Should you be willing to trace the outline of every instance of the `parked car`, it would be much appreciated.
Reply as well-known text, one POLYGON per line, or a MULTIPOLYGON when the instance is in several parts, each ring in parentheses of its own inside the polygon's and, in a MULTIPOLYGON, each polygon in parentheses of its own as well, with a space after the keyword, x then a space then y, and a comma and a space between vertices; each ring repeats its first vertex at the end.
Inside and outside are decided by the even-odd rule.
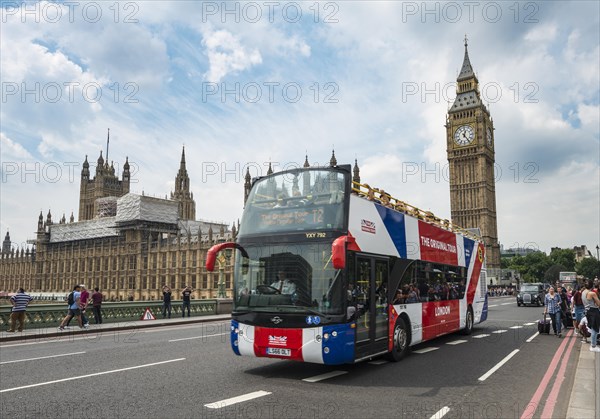
POLYGON ((526 305, 532 305, 541 306, 544 304, 544 300, 545 294, 544 285, 540 283, 529 283, 525 284, 522 284, 520 289, 517 295, 517 306, 526 305))

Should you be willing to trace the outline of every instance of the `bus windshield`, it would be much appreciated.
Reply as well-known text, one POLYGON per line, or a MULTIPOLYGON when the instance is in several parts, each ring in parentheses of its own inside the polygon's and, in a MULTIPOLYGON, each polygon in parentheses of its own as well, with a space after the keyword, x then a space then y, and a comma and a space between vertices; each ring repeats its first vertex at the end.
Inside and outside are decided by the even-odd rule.
POLYGON ((333 268, 331 261, 331 245, 327 243, 271 245, 267 246, 249 245, 243 247, 248 257, 240 253, 235 262, 234 288, 235 292, 234 305, 236 311, 250 310, 255 311, 296 313, 301 312, 310 312, 314 314, 338 314, 342 313, 343 297, 343 288, 341 271, 333 268))
POLYGON ((347 174, 332 168, 298 169, 279 173, 258 180, 253 186, 247 200, 239 233, 240 237, 250 235, 267 233, 325 229, 343 229, 344 219, 344 199, 347 194, 347 174))

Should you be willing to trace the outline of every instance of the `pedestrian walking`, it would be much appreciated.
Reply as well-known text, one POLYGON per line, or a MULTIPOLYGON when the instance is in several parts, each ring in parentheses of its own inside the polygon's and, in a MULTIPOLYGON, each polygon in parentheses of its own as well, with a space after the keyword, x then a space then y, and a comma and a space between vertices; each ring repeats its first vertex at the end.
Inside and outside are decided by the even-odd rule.
POLYGON ((549 314, 551 319, 552 325, 553 330, 556 336, 562 337, 561 330, 561 297, 555 292, 554 287, 551 286, 548 293, 545 297, 545 306, 544 315, 549 314))
POLYGON ((87 308, 90 295, 85 285, 82 284, 80 287, 81 287, 80 303, 81 310, 81 314, 82 322, 84 327, 89 327, 89 322, 87 317, 85 313, 87 308))
POLYGON ((191 287, 188 286, 183 290, 182 295, 183 302, 182 307, 182 317, 185 317, 185 310, 187 306, 187 309, 188 317, 190 317, 190 306, 191 302, 190 298, 191 298, 192 291, 191 287))
POLYGON ((92 301, 93 314, 94 316, 95 324, 102 324, 102 315, 101 306, 103 297, 99 290, 99 287, 95 287, 94 292, 91 297, 92 301))
MULTIPOLYGON (((595 352, 600 352, 600 347, 597 346, 597 341, 600 330, 600 300, 595 290, 591 291, 591 290, 585 295, 589 303, 589 308, 587 314, 587 318, 591 332, 591 344, 590 351, 595 352)), ((587 286, 590 290, 593 286, 593 282, 589 280, 587 286)))
POLYGON ((575 330, 579 333, 579 325, 581 321, 584 316, 585 307, 582 298, 582 289, 585 289, 585 286, 577 286, 576 291, 572 298, 572 304, 574 308, 574 312, 575 316, 574 325, 575 330))
POLYGON ((168 318, 171 318, 171 301, 172 293, 170 288, 166 285, 164 285, 162 290, 163 292, 163 305, 162 310, 163 318, 166 318, 168 313, 168 318))
POLYGON ((19 288, 17 293, 10 298, 11 303, 12 307, 10 318, 10 324, 8 332, 15 332, 15 325, 17 325, 17 331, 22 333, 24 325, 26 309, 28 305, 32 298, 29 294, 26 294, 23 288, 19 288))
POLYGON ((68 301, 69 307, 67 316, 63 319, 59 326, 59 331, 63 331, 65 329, 65 325, 74 317, 76 317, 80 328, 84 328, 83 327, 81 316, 80 303, 81 289, 80 285, 75 285, 72 292, 68 295, 68 301))

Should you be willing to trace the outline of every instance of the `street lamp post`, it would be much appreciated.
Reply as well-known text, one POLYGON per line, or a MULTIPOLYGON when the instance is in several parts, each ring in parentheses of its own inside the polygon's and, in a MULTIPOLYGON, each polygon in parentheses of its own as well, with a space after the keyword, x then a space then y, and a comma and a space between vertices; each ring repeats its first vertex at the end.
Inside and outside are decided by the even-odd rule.
POLYGON ((597 260, 599 260, 600 262, 600 245, 598 245, 596 246, 597 256, 597 260))

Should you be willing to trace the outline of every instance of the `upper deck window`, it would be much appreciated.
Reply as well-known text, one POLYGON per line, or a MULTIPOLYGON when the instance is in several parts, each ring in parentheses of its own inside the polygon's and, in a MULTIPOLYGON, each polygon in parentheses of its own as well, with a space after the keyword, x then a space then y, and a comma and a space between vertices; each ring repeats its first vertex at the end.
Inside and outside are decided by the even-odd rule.
POLYGON ((240 236, 265 233, 283 232, 326 229, 342 229, 344 220, 343 211, 345 198, 347 194, 346 174, 334 169, 299 169, 279 173, 260 179, 253 186, 247 200, 239 232, 240 236))

